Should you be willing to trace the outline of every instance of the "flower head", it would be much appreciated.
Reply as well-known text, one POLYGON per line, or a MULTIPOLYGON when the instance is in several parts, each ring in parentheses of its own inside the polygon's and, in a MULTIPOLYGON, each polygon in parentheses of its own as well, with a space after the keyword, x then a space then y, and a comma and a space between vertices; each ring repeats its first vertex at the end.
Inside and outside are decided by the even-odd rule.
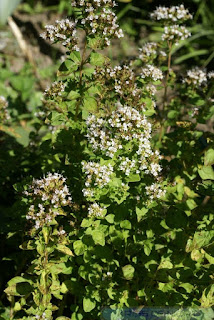
POLYGON ((151 14, 151 18, 155 20, 161 21, 174 22, 179 22, 181 23, 185 21, 193 18, 193 16, 188 12, 190 11, 183 6, 185 5, 181 5, 179 6, 175 6, 167 7, 161 6, 157 7, 155 11, 152 13, 151 14))
POLYGON ((44 178, 40 179, 33 179, 32 184, 28 186, 28 190, 24 191, 24 195, 28 196, 32 204, 29 209, 26 219, 34 221, 35 225, 34 226, 37 230, 44 225, 48 225, 52 223, 56 216, 61 215, 61 208, 71 204, 71 198, 68 187, 65 183, 66 179, 61 174, 55 173, 48 173, 44 178))

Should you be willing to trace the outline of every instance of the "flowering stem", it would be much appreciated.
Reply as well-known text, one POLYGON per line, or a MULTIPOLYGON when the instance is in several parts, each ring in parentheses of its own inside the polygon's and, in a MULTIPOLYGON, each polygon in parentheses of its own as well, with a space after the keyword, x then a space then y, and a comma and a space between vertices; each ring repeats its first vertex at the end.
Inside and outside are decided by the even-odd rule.
MULTIPOLYGON (((86 40, 86 36, 85 35, 84 46, 81 60, 80 69, 80 76, 79 85, 81 91, 82 83, 83 67, 85 63, 85 57, 87 44, 86 40)), ((77 119, 79 111, 81 100, 81 98, 80 98, 77 104, 76 111, 76 119, 77 119)))
POLYGON ((171 52, 172 46, 172 42, 169 41, 168 44, 169 51, 168 58, 167 72, 164 85, 164 89, 163 106, 163 111, 166 107, 167 101, 167 94, 168 86, 169 74, 171 66, 171 62, 172 50, 171 52))

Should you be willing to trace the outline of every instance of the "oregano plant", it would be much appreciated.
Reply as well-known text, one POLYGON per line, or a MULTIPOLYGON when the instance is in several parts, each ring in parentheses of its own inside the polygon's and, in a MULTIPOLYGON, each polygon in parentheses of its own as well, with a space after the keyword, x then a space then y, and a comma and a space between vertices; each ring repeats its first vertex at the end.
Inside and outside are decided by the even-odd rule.
MULTIPOLYGON (((211 149, 206 153, 205 164, 209 169, 201 169, 203 157, 198 161, 196 169, 186 165, 187 158, 181 144, 174 155, 173 145, 179 141, 171 139, 170 135, 182 134, 185 139, 195 134, 186 130, 196 125, 194 119, 204 113, 195 106, 211 102, 211 85, 199 87, 208 81, 204 70, 192 69, 180 82, 173 70, 173 55, 176 45, 190 36, 190 32, 181 24, 193 17, 183 5, 169 8, 159 7, 150 16, 164 25, 160 43, 147 43, 140 49, 137 57, 123 64, 114 66, 111 60, 105 56, 105 49, 113 39, 124 36, 113 10, 115 3, 110 0, 72 1, 73 17, 57 21, 55 25, 46 26, 43 38, 66 47, 66 57, 58 71, 58 78, 44 93, 42 112, 47 131, 41 141, 41 152, 45 151, 41 165, 44 178, 34 177, 31 183, 23 182, 22 200, 26 208, 26 241, 20 248, 32 251, 33 260, 28 262, 25 272, 9 281, 5 291, 11 304, 10 319, 50 319, 65 320, 98 319, 106 306, 112 310, 111 319, 115 319, 122 307, 154 306, 210 306, 206 299, 207 294, 213 299, 213 287, 207 292, 207 283, 198 286, 197 280, 210 278, 206 268, 206 259, 213 265, 213 257, 203 247, 211 243, 213 236, 210 232, 203 245, 196 230, 205 229, 209 220, 191 224, 195 219, 195 210, 198 206, 197 200, 202 196, 197 191, 207 172, 212 169, 213 154, 211 149), (192 188, 189 182, 197 177, 192 188), (173 167, 175 158, 179 166, 173 167)), ((207 77, 213 79, 212 71, 207 77)), ((195 146, 197 138, 190 145, 195 146)))

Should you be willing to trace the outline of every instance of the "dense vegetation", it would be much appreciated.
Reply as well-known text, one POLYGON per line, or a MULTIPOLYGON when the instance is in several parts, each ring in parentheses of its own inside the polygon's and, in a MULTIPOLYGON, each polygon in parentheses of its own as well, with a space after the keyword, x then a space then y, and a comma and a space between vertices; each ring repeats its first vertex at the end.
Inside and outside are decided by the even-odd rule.
POLYGON ((138 307, 138 319, 144 319, 142 307, 171 307, 172 315, 165 315, 164 319, 212 319, 214 315, 213 253, 214 233, 213 221, 214 171, 213 98, 214 74, 212 70, 213 52, 213 23, 212 1, 185 1, 185 7, 176 1, 159 5, 154 1, 132 2, 122 1, 116 6, 112 0, 73 0, 71 4, 62 0, 53 2, 26 1, 20 4, 13 18, 22 31, 33 53, 28 62, 22 59, 24 54, 14 55, 14 41, 7 26, 1 26, 2 45, 0 53, 0 115, 1 171, 0 175, 1 241, 1 290, 0 319, 58 319, 127 319, 124 309, 138 307))

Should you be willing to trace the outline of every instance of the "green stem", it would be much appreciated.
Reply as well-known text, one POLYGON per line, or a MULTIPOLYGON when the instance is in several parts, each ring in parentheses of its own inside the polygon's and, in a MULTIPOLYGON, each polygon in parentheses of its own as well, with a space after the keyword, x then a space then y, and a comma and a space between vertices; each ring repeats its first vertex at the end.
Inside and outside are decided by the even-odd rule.
MULTIPOLYGON (((81 60, 80 68, 79 73, 79 85, 80 91, 82 86, 83 71, 83 67, 86 61, 85 58, 86 50, 87 46, 86 35, 85 37, 84 46, 82 55, 81 60)), ((81 101, 81 96, 77 104, 76 111, 76 117, 75 115, 76 119, 77 119, 79 112, 80 105, 81 101)))
POLYGON ((163 106, 163 111, 166 107, 167 103, 167 96, 168 84, 169 76, 171 65, 171 61, 172 53, 171 48, 172 50, 172 42, 168 42, 168 46, 169 52, 168 57, 167 72, 164 84, 164 89, 163 106))

